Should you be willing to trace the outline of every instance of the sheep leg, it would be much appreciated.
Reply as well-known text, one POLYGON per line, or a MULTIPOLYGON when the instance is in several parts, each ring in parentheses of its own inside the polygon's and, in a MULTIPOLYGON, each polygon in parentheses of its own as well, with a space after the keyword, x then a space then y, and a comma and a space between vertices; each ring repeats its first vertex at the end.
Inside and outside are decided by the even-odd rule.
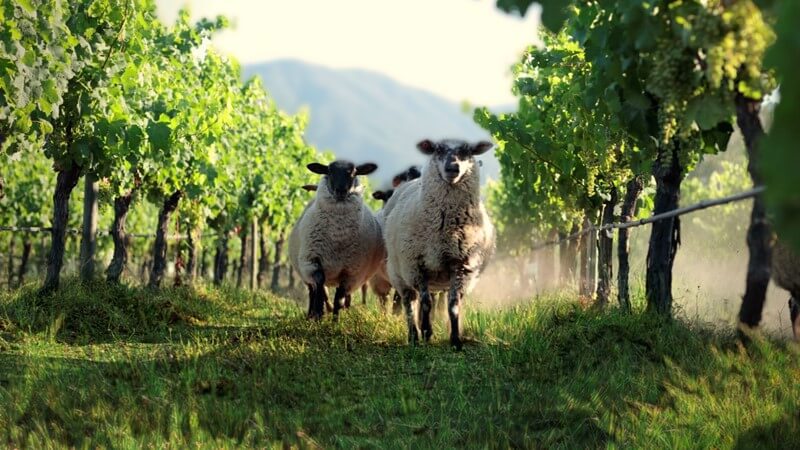
POLYGON ((325 277, 324 272, 321 267, 317 266, 317 267, 312 274, 314 299, 313 312, 312 310, 311 318, 319 320, 323 315, 323 306, 328 301, 325 289, 325 277))
POLYGON ((400 315, 402 311, 403 303, 403 301, 398 291, 396 289, 393 298, 392 313, 395 315, 400 315))
POLYGON ((366 297, 367 299, 367 285, 366 283, 361 286, 362 300, 362 304, 365 305, 367 304, 366 297))
MULTIPOLYGON (((350 297, 344 285, 340 284, 336 289, 334 296, 333 304, 333 308, 334 320, 338 319, 339 310, 341 309, 342 305, 342 301, 344 298, 346 302, 349 297, 350 297)), ((348 307, 347 303, 345 303, 345 307, 348 307)))
POLYGON ((315 293, 314 288, 312 284, 307 284, 308 294, 308 305, 307 318, 312 318, 314 309, 315 293))
POLYGON ((409 333, 408 338, 409 344, 415 345, 418 340, 419 332, 417 324, 416 303, 416 292, 411 289, 406 289, 402 295, 409 333))
POLYGON ((387 310, 388 296, 388 294, 383 294, 379 295, 381 310, 383 314, 386 314, 387 310))
POLYGON ((430 315, 432 307, 431 295, 429 291, 427 280, 423 279, 419 286, 420 298, 421 329, 423 338, 425 342, 429 342, 433 334, 430 315))
POLYGON ((464 285, 462 276, 456 275, 451 282, 451 286, 449 291, 448 306, 448 311, 450 322, 450 343, 457 350, 461 350, 463 345, 460 336, 460 305, 463 294, 463 287, 464 285))
POLYGON ((347 294, 344 298, 344 308, 349 309, 351 305, 352 300, 352 296, 351 294, 347 294))

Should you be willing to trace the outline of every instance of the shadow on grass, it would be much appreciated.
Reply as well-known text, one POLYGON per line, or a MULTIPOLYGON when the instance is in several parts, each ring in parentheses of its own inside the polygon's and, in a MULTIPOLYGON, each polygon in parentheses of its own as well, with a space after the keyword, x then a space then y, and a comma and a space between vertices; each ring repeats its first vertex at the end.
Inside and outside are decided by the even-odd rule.
MULTIPOLYGON (((0 413, 0 440, 24 446, 36 446, 37 442, 56 442, 69 446, 119 445, 118 436, 126 436, 141 445, 161 446, 167 442, 177 443, 218 442, 258 447, 273 441, 307 446, 318 435, 330 437, 329 431, 332 426, 343 434, 361 433, 353 428, 361 415, 354 406, 363 394, 357 392, 366 381, 370 390, 379 391, 382 384, 391 384, 390 350, 381 361, 382 370, 367 374, 351 346, 336 357, 342 364, 331 364, 328 352, 294 338, 271 338, 248 327, 230 334, 233 339, 174 348, 161 348, 127 361, 91 361, 86 359, 43 356, 0 355, 0 403, 11 406, 0 413), (360 373, 358 384, 349 378, 360 373)), ((371 427, 361 429, 362 434, 372 436, 371 427)), ((393 352, 403 352, 398 345, 393 352)))
POLYGON ((777 449, 800 448, 800 409, 791 414, 784 414, 782 418, 766 425, 759 425, 749 429, 737 437, 734 448, 738 450, 747 450, 759 448, 764 449, 777 449))

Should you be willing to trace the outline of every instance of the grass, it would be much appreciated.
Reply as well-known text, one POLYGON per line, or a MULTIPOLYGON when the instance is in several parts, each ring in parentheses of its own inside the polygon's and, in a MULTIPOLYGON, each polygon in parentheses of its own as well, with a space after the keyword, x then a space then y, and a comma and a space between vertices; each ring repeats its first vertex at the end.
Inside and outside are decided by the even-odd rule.
POLYGON ((461 353, 449 349, 441 319, 432 344, 411 348, 405 344, 405 324, 397 317, 384 317, 375 307, 346 310, 339 322, 309 323, 296 303, 269 295, 226 290, 180 288, 154 293, 147 290, 69 283, 61 293, 39 299, 32 288, 0 295, 0 446, 27 448, 56 447, 232 447, 505 448, 509 447, 760 448, 797 448, 800 444, 800 363, 795 346, 765 336, 742 347, 732 333, 644 315, 625 315, 613 310, 602 313, 583 309, 567 298, 539 298, 527 305, 499 311, 469 313, 464 329, 471 341, 461 353))

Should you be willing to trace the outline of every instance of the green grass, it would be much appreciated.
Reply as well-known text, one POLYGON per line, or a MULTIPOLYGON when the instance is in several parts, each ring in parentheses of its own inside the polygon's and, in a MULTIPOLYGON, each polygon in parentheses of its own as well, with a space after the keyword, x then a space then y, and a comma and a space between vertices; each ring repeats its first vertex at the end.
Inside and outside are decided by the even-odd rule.
POLYGON ((441 318, 432 344, 411 348, 405 344, 405 324, 397 317, 384 317, 375 307, 346 310, 339 322, 309 323, 296 303, 269 295, 203 288, 166 290, 160 293, 98 284, 85 287, 70 282, 60 294, 38 299, 33 288, 0 297, 0 446, 27 448, 52 447, 240 447, 504 448, 508 447, 763 448, 797 448, 800 444, 800 361, 796 347, 765 337, 740 346, 733 334, 653 317, 583 310, 567 298, 536 299, 530 305, 492 312, 469 312, 464 329, 470 340, 462 353, 449 349, 441 318))

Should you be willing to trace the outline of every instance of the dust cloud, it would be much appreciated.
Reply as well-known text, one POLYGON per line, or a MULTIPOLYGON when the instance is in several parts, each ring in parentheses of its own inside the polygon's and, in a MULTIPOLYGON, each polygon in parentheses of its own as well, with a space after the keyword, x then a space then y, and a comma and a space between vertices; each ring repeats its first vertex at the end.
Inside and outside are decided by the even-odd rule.
MULTIPOLYGON (((736 326, 738 312, 744 292, 748 258, 746 242, 746 226, 749 222, 750 203, 742 205, 733 215, 728 211, 725 223, 735 223, 739 225, 726 227, 724 232, 709 231, 707 224, 720 221, 720 213, 712 209, 697 212, 681 217, 681 243, 673 269, 673 290, 675 315, 686 320, 731 329, 736 326)), ((573 294, 578 303, 577 282, 559 283, 558 250, 540 250, 531 255, 521 257, 497 254, 466 301, 468 306, 482 310, 508 307, 535 301, 537 296, 550 292, 573 294), (543 258, 554 258, 555 274, 543 278, 544 265, 543 258)), ((630 279, 633 301, 641 307, 644 301, 646 257, 650 226, 633 228, 631 235, 630 279)), ((792 336, 787 302, 789 297, 788 292, 770 282, 761 327, 771 333, 786 337, 792 336)), ((611 306, 616 305, 617 264, 615 235, 611 306)))

